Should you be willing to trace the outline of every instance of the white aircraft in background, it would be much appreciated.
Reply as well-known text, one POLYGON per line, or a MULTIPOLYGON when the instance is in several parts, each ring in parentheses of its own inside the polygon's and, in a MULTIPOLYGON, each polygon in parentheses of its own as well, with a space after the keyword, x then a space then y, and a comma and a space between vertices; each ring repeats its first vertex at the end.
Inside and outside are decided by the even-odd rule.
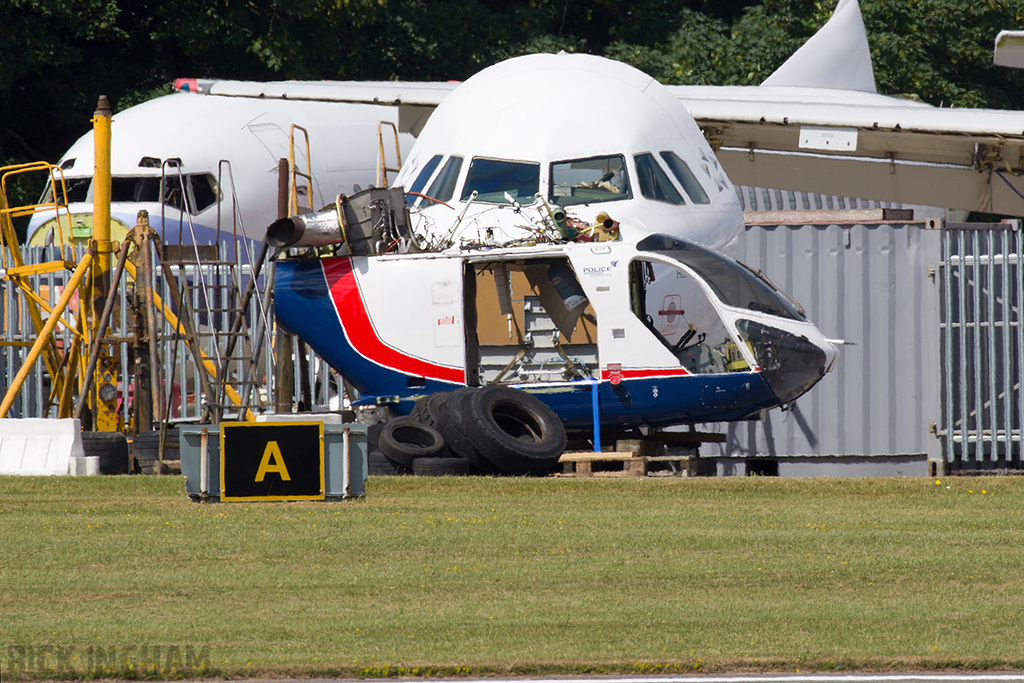
MULTIPOLYGON (((339 191, 348 194, 377 183, 381 146, 389 165, 397 165, 396 142, 403 154, 412 147, 412 135, 397 132, 398 108, 372 104, 371 92, 392 101, 408 99, 400 83, 315 84, 314 90, 337 93, 326 98, 314 93, 304 96, 304 84, 289 84, 294 99, 287 98, 287 89, 267 97, 238 94, 258 84, 185 80, 176 81, 179 92, 140 104, 115 114, 111 122, 112 238, 118 241, 135 223, 138 210, 148 210, 150 222, 168 243, 207 244, 233 239, 235 235, 261 240, 268 224, 278 216, 278 160, 294 158, 299 210, 317 209, 335 200, 339 191)), ((91 130, 80 138, 58 161, 64 175, 74 237, 84 240, 91 234, 94 144, 91 130)), ((39 212, 29 224, 28 243, 36 246, 57 240, 53 212, 39 212)), ((415 84, 415 92, 426 94, 432 104, 455 86, 451 84, 415 84)))
MULTIPOLYGON (((856 0, 840 0, 830 21, 760 86, 667 86, 707 136, 725 173, 737 184, 1024 216, 1024 180, 1020 161, 1024 144, 1024 112, 941 108, 876 93, 864 24, 856 0)), ((398 145, 406 156, 431 114, 458 84, 385 82, 282 82, 190 81, 177 93, 133 107, 113 116, 112 151, 114 239, 134 223, 138 209, 148 210, 151 222, 168 242, 225 239, 235 233, 259 240, 277 215, 277 160, 289 157, 289 136, 293 123, 308 132, 310 154, 307 160, 303 137, 294 147, 297 170, 311 169, 312 187, 305 190, 307 206, 315 210, 332 203, 338 194, 349 194, 380 182, 377 124, 383 119, 398 127, 398 145)), ((92 132, 87 133, 59 160, 67 183, 73 232, 87 234, 91 221, 92 132)), ((582 127, 600 119, 616 120, 614 99, 574 103, 582 127)), ((41 212, 29 225, 29 242, 40 245, 54 239, 52 216, 41 212)), ((400 181, 415 183, 414 172, 431 161, 414 153, 400 181)), ((508 83, 508 90, 532 102, 529 84, 508 83)), ((593 157, 608 150, 595 138, 593 157)), ((624 124, 618 120, 605 128, 610 135, 624 124)), ((655 159, 664 172, 666 161, 655 159)))

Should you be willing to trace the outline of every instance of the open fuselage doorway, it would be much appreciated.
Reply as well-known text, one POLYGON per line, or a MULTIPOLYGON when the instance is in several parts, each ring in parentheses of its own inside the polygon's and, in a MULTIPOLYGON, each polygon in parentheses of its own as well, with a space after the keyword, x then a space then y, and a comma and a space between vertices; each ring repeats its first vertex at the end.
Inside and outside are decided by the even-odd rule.
POLYGON ((469 264, 466 271, 468 302, 473 302, 467 311, 467 373, 470 384, 513 384, 573 381, 599 377, 596 315, 567 258, 556 258, 507 260, 469 264))

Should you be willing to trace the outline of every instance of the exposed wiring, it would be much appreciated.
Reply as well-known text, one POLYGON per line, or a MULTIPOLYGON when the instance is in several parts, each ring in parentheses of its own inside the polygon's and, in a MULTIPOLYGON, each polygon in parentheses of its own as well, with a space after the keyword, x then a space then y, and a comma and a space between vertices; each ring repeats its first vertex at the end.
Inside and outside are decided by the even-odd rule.
POLYGON ((1015 194, 1023 200, 1024 200, 1024 195, 1017 188, 1012 185, 1008 179, 1004 176, 1002 171, 994 171, 995 174, 1000 177, 1015 194))

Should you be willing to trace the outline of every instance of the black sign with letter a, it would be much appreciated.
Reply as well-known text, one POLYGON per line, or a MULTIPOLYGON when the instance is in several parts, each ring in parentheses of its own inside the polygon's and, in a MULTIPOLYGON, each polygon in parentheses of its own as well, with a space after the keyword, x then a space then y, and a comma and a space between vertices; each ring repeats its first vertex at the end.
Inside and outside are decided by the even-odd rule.
POLYGON ((325 498, 323 422, 291 422, 287 423, 221 423, 221 499, 225 501, 238 500, 301 500, 325 498))

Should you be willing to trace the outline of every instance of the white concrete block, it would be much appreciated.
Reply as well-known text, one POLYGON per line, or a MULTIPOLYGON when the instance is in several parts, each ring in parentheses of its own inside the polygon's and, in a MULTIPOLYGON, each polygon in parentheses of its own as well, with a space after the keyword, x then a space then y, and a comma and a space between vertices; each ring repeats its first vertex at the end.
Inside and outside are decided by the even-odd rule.
MULTIPOLYGON (((79 420, 35 418, 20 419, 0 418, 0 474, 37 475, 69 475, 80 467, 72 459, 85 459, 79 420)), ((87 473, 91 465, 83 463, 84 469, 87 473)))
POLYGON ((325 424, 343 424, 343 416, 338 413, 314 413, 306 412, 304 413, 292 413, 264 414, 256 416, 256 422, 322 422, 325 424))
POLYGON ((75 457, 71 458, 70 472, 72 476, 91 476, 100 474, 100 467, 99 456, 86 456, 84 457, 75 457))

